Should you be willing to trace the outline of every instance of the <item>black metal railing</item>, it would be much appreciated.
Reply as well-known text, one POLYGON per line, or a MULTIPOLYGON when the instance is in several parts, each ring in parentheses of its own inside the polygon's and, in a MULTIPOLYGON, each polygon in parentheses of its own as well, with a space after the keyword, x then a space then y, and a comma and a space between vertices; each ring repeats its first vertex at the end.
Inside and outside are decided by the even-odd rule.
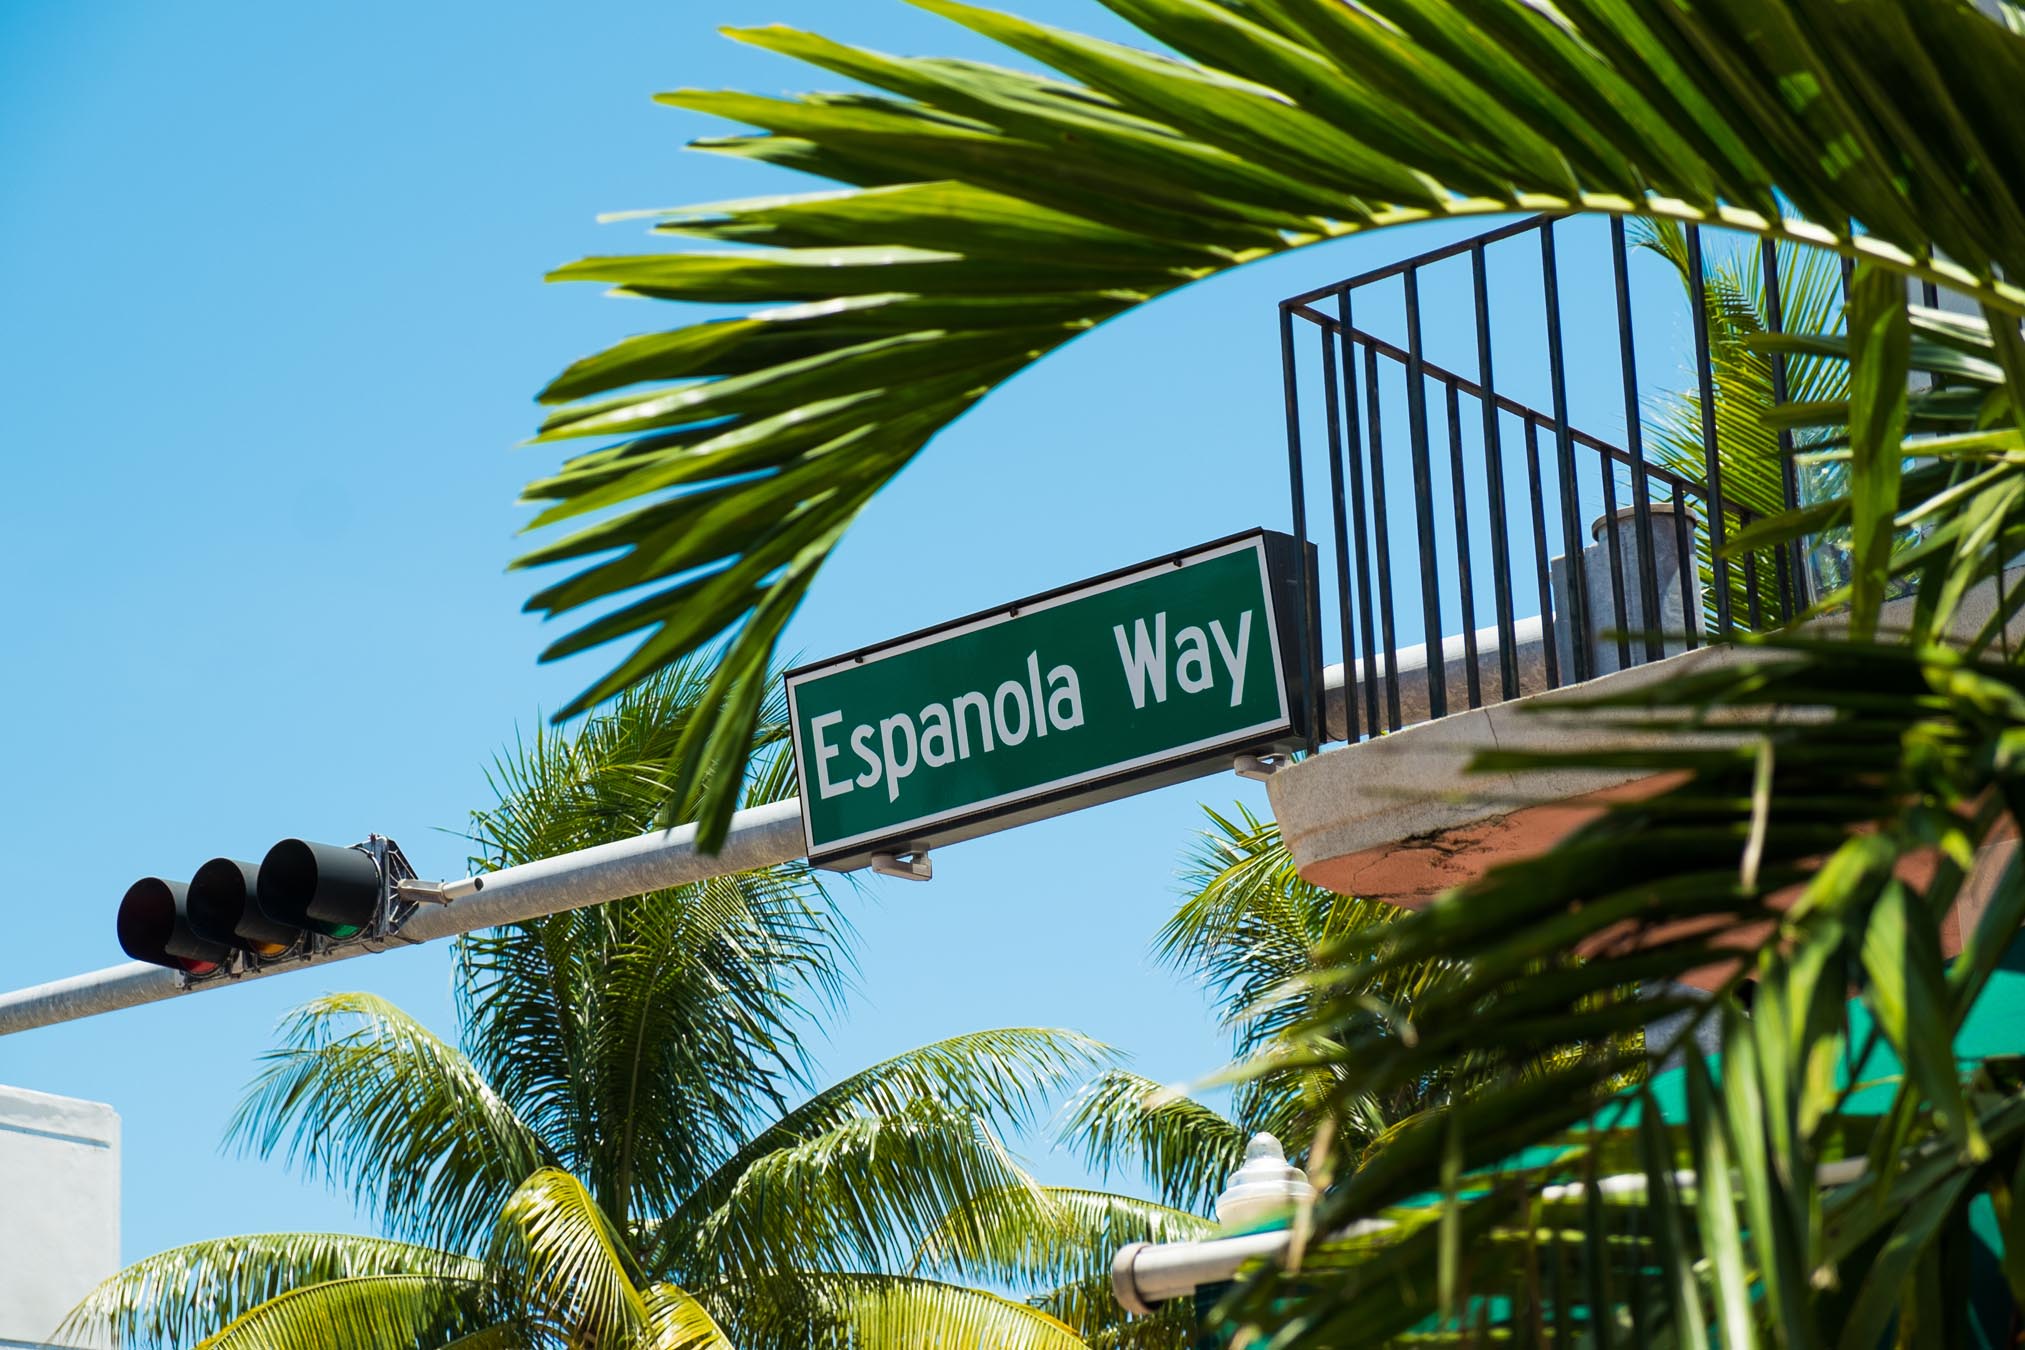
MULTIPOLYGON (((1664 298, 1634 285, 1625 224, 1538 216, 1283 300, 1280 325, 1294 532, 1308 539, 1314 453, 1326 454, 1326 523, 1312 611, 1328 614, 1314 642, 1337 649, 1349 677, 1325 739, 1354 739, 1578 681, 1792 619, 1805 607, 1811 588, 1798 544, 1732 558, 1723 546, 1764 512, 1725 494, 1702 236, 1686 229, 1687 277, 1664 298), (1701 439, 1699 463, 1658 463, 1647 452, 1638 337, 1660 322, 1690 366, 1701 439), (1582 380, 1586 421, 1611 418, 1596 396, 1610 382, 1623 419, 1615 440, 1579 425, 1571 394, 1563 264, 1570 258, 1587 267, 1580 290, 1585 370, 1614 359, 1615 378, 1582 380), (1586 318, 1608 298, 1615 342, 1586 318), (1565 250, 1560 239, 1579 225, 1589 248, 1565 250), (1523 317, 1500 330, 1494 301, 1523 317), (1430 310, 1424 293, 1433 278, 1446 299, 1430 310), (1691 337, 1679 341, 1683 306, 1691 337)), ((1768 330, 1781 328, 1780 256, 1766 243, 1757 257, 1768 330)), ((1779 506, 1798 502, 1789 434, 1780 433, 1779 506)), ((1773 398, 1786 397, 1786 359, 1770 358, 1773 398)), ((1314 725, 1324 725, 1322 696, 1315 690, 1314 725)))

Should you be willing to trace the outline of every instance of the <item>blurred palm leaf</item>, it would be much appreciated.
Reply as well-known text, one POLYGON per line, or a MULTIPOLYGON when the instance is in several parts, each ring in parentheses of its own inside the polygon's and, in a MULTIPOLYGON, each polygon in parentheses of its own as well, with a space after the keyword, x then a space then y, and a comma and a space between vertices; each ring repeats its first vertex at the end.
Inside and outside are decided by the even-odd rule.
POLYGON ((1327 1239, 1304 1253, 1299 1279, 1261 1271, 1227 1311, 1233 1321, 1273 1330, 1275 1346, 1346 1346, 1583 1336, 1607 1324, 1619 1344, 1872 1345, 1894 1323, 1899 1344, 1969 1344, 1970 1207, 1987 1195, 2006 1213, 2025 1147, 2025 1083, 2013 1058, 1958 1061, 1960 1038, 2025 922, 2025 879, 2016 856, 1990 853, 2025 808, 2014 747, 2025 724, 2025 682, 2002 631, 2025 594, 2003 567, 2025 541, 2025 440, 2015 422, 2025 384, 2025 341, 2012 314, 1985 325, 1907 312, 1901 278, 1859 266, 1846 334, 1792 336, 1783 347, 1849 362, 1848 396, 1777 410, 1773 425, 1806 425, 1842 447, 1848 494, 1756 528, 1739 551, 1832 526, 1849 529, 1853 577, 1829 602, 1849 606, 1846 631, 1759 639, 1750 657, 1587 701, 1580 716, 1618 719, 1628 739, 1612 752, 1495 754, 1481 762, 1504 771, 1604 763, 1649 775, 1653 795, 1614 806, 1546 854, 1504 866, 1379 934, 1356 934, 1327 953, 1341 971, 1307 981, 1287 1053, 1339 1073, 1334 1108, 1465 1067, 1488 1087, 1402 1124, 1317 1204, 1318 1233, 1384 1214, 1395 1226, 1355 1240, 1327 1239), (1681 1044, 1706 1024, 1722 1038, 1717 1064, 1689 1053, 1680 1068, 1625 1095, 1614 1037, 1651 1012, 1597 996, 1636 982, 1681 980, 1699 972, 1717 986, 1715 998, 1691 1005, 1681 1044), (1371 1026, 1361 997, 1370 973, 1436 957, 1456 963, 1457 977, 1416 1000, 1411 1043, 1371 1026), (1980 867, 1982 905, 1953 964, 1942 962, 1942 927, 1980 867), (1963 385, 1907 392, 1913 362, 1948 367, 1963 385), (1883 603, 1894 577, 1917 584, 1880 639, 1883 603), (1726 995, 1749 979, 1758 992, 1749 1018, 1726 995))
POLYGON ((588 708, 723 635, 707 716, 688 727, 674 750, 669 809, 696 807, 706 848, 727 829, 774 646, 817 572, 867 501, 942 429, 992 388, 1094 325, 1196 279, 1270 253, 1389 224, 1509 211, 1600 211, 1725 225, 1833 249, 1959 286, 2015 315, 2025 295, 1992 277, 2025 275, 2025 137, 2010 114, 2024 61, 2018 38, 1962 0, 1724 0, 1710 5, 1418 0, 1108 0, 1108 6, 1173 55, 1155 54, 946 0, 916 0, 1051 73, 945 59, 892 57, 783 27, 737 31, 732 36, 853 80, 862 92, 779 98, 688 90, 661 101, 759 129, 700 141, 697 148, 828 178, 838 189, 660 212, 657 231, 696 243, 680 251, 584 259, 550 276, 605 283, 625 295, 748 307, 742 315, 634 338, 574 364, 541 394, 552 409, 537 439, 607 438, 526 488, 539 527, 578 522, 521 557, 520 565, 579 564, 528 602, 542 615, 589 614, 544 653, 553 660, 621 639, 635 645, 560 715, 588 708))

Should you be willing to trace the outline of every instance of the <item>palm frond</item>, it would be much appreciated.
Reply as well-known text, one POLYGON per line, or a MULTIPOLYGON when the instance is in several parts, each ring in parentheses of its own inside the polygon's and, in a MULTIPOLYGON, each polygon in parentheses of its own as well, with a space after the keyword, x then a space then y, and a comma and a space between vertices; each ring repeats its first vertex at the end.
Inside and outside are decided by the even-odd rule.
POLYGON ((104 1340, 120 1346, 147 1347, 191 1345, 252 1309, 298 1287, 354 1277, 391 1274, 444 1276, 463 1281, 479 1280, 483 1269, 472 1258, 391 1240, 333 1233, 272 1233, 215 1239, 171 1248, 131 1264, 100 1283, 68 1315, 55 1337, 59 1342, 85 1344, 104 1340))
POLYGON ((582 1183, 565 1171, 549 1168, 529 1176, 501 1210, 489 1256, 510 1299, 518 1321, 538 1328, 564 1345, 626 1344, 644 1333, 652 1319, 647 1300, 635 1283, 634 1269, 623 1240, 582 1183))
POLYGON ((698 148, 829 178, 835 189, 667 213, 661 231, 692 243, 680 251, 584 259, 550 273, 636 296, 752 308, 628 342, 571 366, 542 396, 555 406, 537 439, 609 438, 526 488, 540 527, 579 522, 521 557, 518 565, 578 564, 528 601, 541 614, 598 613, 547 649, 550 660, 623 639, 635 645, 561 713, 591 707, 712 641, 725 643, 705 705, 674 746, 668 798, 697 805, 705 847, 717 844, 737 802, 772 652, 810 583, 865 504, 937 434, 991 389, 1100 322, 1197 279, 1288 248, 1400 223, 1511 211, 1593 211, 1720 224, 1833 249, 1955 286, 2014 315, 2025 313, 2025 292, 1992 278, 2025 276, 2025 145, 2010 117, 2025 56, 2008 29, 1959 0, 1731 0, 1709 5, 1628 6, 1617 0, 1495 0, 1460 11, 1446 0, 1108 0, 1160 55, 946 0, 918 2, 1053 73, 1033 74, 976 62, 892 57, 779 26, 733 36, 847 78, 866 91, 785 98, 679 90, 661 101, 758 129, 699 142, 698 148))
POLYGON ((1224 1020, 1236 1030, 1238 1054, 1250 1053, 1275 1035, 1273 1020, 1258 1015, 1272 993, 1310 968, 1314 950, 1327 942, 1394 922, 1402 912, 1393 905, 1334 894, 1301 879, 1275 822, 1260 820, 1240 804, 1229 817, 1204 807, 1210 825, 1196 839, 1183 865, 1183 883, 1187 897, 1155 941, 1158 957, 1202 979, 1218 1000, 1224 1020))
MULTIPOLYGON (((975 1198, 941 1220, 916 1249, 914 1270, 943 1272, 969 1280, 1029 1290, 1081 1285, 1108 1276, 1112 1256, 1129 1242, 1165 1243, 1201 1240, 1216 1235, 1216 1223, 1199 1215, 1135 1197, 1079 1188, 1022 1186, 975 1198)), ((1082 1318, 1064 1319, 1080 1327, 1082 1318)))
POLYGON ((833 1269, 874 1270, 904 1266, 925 1236, 956 1214, 982 1225, 985 1210, 1005 1210, 1004 1221, 1013 1225, 1033 1215, 1032 1202, 1008 1199, 1021 1191, 1036 1195, 1035 1185, 980 1116, 924 1097, 889 1111, 851 1117, 803 1140, 777 1147, 744 1168, 725 1200, 684 1234, 680 1245, 662 1247, 668 1259, 690 1272, 690 1283, 746 1279, 770 1272, 833 1269))
POLYGON ((1065 1110, 1058 1138, 1081 1155, 1089 1166, 1108 1176, 1123 1169, 1141 1172, 1164 1203, 1191 1211, 1205 1211, 1229 1174, 1243 1161, 1248 1131, 1207 1106, 1154 1081, 1123 1069, 1111 1069, 1091 1080, 1065 1110))
POLYGON ((296 1010, 282 1026, 280 1047, 270 1053, 235 1114, 228 1136, 263 1157, 282 1151, 290 1163, 351 1192, 393 1235, 464 1250, 481 1236, 515 1186, 549 1160, 540 1140, 463 1055, 385 999, 364 992, 327 995, 296 1010))
MULTIPOLYGON (((1774 330, 1759 250, 1752 248, 1711 258, 1705 270, 1704 302, 1709 338, 1716 445, 1724 498, 1762 518, 1779 514, 1786 504, 1786 460, 1775 419, 1773 355, 1761 340, 1774 330)), ((1777 249, 1783 332, 1827 332, 1841 319, 1840 262, 1833 254, 1786 245, 1777 249)), ((1684 387, 1648 398, 1647 446, 1656 462, 1687 481, 1706 485, 1708 474, 1701 403, 1696 389, 1684 387)), ((1835 401, 1847 397, 1847 363, 1804 352, 1784 355, 1787 400, 1802 403, 1835 401)), ((1751 593, 1777 594, 1777 567, 1769 553, 1734 560, 1728 571, 1732 615, 1749 617, 1751 593)), ((1634 233, 1636 244, 1666 259, 1689 285, 1690 265, 1686 232, 1673 221, 1640 222, 1634 233)), ((1840 492, 1835 473, 1815 465, 1796 463, 1793 470, 1801 499, 1814 501, 1840 492)), ((1714 631, 1714 573, 1709 558, 1707 521, 1696 525, 1707 610, 1704 631, 1714 631)), ((1738 512, 1727 513, 1726 532, 1732 538, 1749 522, 1738 512)))
POLYGON ((919 1103, 1014 1129, 1026 1126, 1047 1097, 1113 1055, 1107 1046, 1073 1031, 1041 1028, 1003 1028, 962 1034, 908 1050, 834 1083, 756 1133, 685 1199, 665 1224, 655 1250, 672 1251, 729 1198, 751 1168, 773 1155, 869 1117, 900 1116, 919 1103))
POLYGON ((701 1301, 678 1286, 662 1283, 649 1286, 643 1293, 649 1321, 645 1343, 649 1350, 738 1350, 701 1301))
POLYGON ((1088 1350, 1083 1341, 1066 1325, 1043 1311, 990 1292, 910 1277, 848 1273, 813 1272, 751 1286, 734 1327, 739 1344, 784 1350, 852 1350, 873 1346, 886 1350, 945 1350, 950 1347, 1004 1350, 1088 1350))
POLYGON ((487 1326, 482 1283, 445 1276, 394 1273, 344 1277, 290 1291, 247 1311, 222 1330, 198 1343, 205 1350, 421 1350, 453 1344, 476 1331, 479 1345, 514 1343, 487 1326))

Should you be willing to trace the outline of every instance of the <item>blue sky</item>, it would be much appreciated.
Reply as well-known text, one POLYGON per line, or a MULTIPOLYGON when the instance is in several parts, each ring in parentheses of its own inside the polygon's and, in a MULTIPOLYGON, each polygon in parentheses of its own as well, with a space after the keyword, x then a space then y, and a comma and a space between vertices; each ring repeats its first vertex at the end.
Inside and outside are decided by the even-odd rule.
MULTIPOLYGON (((719 38, 717 24, 783 21, 893 50, 986 56, 983 43, 896 0, 330 6, 17 0, 0 8, 0 453, 10 480, 0 508, 8 616, 0 699, 11 715, 0 787, 13 861, 0 987, 11 988, 119 962, 111 915, 128 881, 154 871, 178 877, 217 852, 256 857, 275 838, 395 835, 426 875, 462 875, 465 813, 484 803, 488 756, 597 673, 591 664, 537 665, 549 632, 519 609, 534 583, 504 570, 524 518, 516 490, 559 458, 553 447, 515 448, 534 426, 533 393, 568 361, 620 336, 676 322, 677 309, 541 283, 541 272, 579 254, 655 248, 638 222, 598 226, 597 213, 789 190, 789 176, 682 150, 712 123, 650 103, 652 91, 690 85, 786 92, 840 81, 719 38)), ((817 657, 1253 525, 1283 526, 1288 512, 1274 302, 1463 232, 1419 227, 1298 252, 1198 286, 1104 327, 1028 371, 953 427, 866 514, 804 606, 792 642, 817 657)), ((1175 904, 1177 863, 1206 803, 1263 805, 1262 791, 1224 776, 949 849, 929 886, 877 881, 841 897, 863 938, 863 989, 818 1052, 833 1076, 935 1036, 996 1024, 1072 1025, 1131 1051, 1143 1073, 1182 1080, 1216 1068, 1226 1045, 1199 991, 1151 962, 1148 941, 1175 904)), ((418 949, 0 1040, 0 1082, 111 1102, 124 1117, 126 1256, 229 1231, 360 1226, 348 1205, 268 1164, 220 1153, 231 1110, 284 1010, 326 989, 371 988, 451 1031, 447 948, 418 949)), ((1604 292, 1569 283, 1578 419, 1607 434, 1623 422, 1604 292)), ((1081 0, 1020 0, 1030 16, 1122 37, 1117 21, 1081 0)), ((1664 380, 1679 362, 1661 333, 1640 362, 1664 380)), ((1046 1179, 1081 1175, 1037 1143, 1028 1153, 1046 1179)), ((1461 293, 1438 281, 1429 303, 1454 309, 1461 293)))

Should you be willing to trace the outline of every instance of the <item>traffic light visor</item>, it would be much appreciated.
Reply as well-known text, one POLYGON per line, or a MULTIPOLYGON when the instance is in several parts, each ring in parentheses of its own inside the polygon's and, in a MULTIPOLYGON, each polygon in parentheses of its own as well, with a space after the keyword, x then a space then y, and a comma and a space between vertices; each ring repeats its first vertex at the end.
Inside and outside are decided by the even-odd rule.
POLYGON ((118 910, 116 929, 121 948, 133 959, 196 975, 211 974, 229 956, 229 947, 199 934, 188 919, 186 884, 152 877, 137 881, 126 891, 118 910))
POLYGON ((379 906, 381 882, 378 867, 369 855, 358 849, 288 838, 269 850, 257 870, 257 905, 268 920, 310 930, 339 939, 355 936, 373 921, 379 906))
POLYGON ((285 954, 302 936, 299 928, 266 917, 257 904, 257 864, 229 858, 214 858, 198 869, 188 884, 187 909, 192 926, 203 937, 267 958, 285 954))

